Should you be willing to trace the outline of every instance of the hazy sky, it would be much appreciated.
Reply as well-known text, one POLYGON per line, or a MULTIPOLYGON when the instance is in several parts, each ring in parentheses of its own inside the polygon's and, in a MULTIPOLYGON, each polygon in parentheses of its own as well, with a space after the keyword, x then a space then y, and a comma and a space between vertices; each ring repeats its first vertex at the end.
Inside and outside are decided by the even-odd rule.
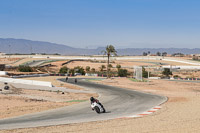
POLYGON ((111 44, 118 48, 130 47, 135 48, 168 48, 172 47, 181 48, 200 48, 200 0, 0 0, 0 38, 18 38, 59 43, 74 47, 89 48, 94 48, 100 46, 104 46, 111 44))

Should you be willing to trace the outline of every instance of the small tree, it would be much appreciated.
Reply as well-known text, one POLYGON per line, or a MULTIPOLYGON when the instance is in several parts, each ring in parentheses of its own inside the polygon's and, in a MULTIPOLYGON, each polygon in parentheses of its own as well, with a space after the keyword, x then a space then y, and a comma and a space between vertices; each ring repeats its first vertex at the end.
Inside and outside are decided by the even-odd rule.
POLYGON ((83 67, 77 66, 78 67, 74 67, 75 72, 79 73, 83 75, 85 75, 85 72, 83 67))
POLYGON ((95 68, 92 68, 91 71, 94 72, 95 72, 95 68))
POLYGON ((74 76, 75 71, 73 70, 75 69, 70 69, 69 72, 70 75, 74 76))
POLYGON ((105 67, 106 69, 105 65, 102 65, 99 67, 101 72, 104 71, 105 67))
POLYGON ((128 73, 127 69, 119 69, 118 72, 118 76, 123 77, 127 77, 128 73))
POLYGON ((89 72, 90 70, 90 66, 86 66, 86 72, 89 72))
POLYGON ((148 72, 146 71, 144 67, 142 67, 142 77, 147 78, 148 78, 148 72))
POLYGON ((148 54, 145 52, 143 52, 143 56, 147 56, 148 54))
POLYGON ((70 68, 65 67, 61 67, 63 68, 60 68, 59 73, 67 73, 69 69, 70 68))
POLYGON ((161 56, 161 53, 159 52, 156 53, 157 56, 161 56))
POLYGON ((169 68, 164 68, 164 71, 161 73, 164 75, 168 77, 170 76, 168 75, 172 75, 172 73, 169 68))
POLYGON ((108 66, 109 72, 113 66, 111 65, 113 64, 109 64, 108 66))
POLYGON ((118 71, 121 69, 121 65, 119 64, 117 64, 116 67, 118 71))
POLYGON ((19 66, 18 70, 21 72, 33 72, 32 68, 29 66, 19 66))
POLYGON ((167 52, 163 52, 162 55, 162 56, 166 56, 167 54, 167 52))

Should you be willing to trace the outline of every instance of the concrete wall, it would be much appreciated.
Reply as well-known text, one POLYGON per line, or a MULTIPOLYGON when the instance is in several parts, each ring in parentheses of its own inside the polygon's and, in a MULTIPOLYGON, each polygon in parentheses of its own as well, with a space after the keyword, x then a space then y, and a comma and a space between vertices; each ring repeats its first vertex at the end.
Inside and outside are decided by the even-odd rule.
POLYGON ((0 71, 0 75, 7 75, 8 73, 4 71, 0 71))
POLYGON ((34 85, 45 86, 52 87, 52 86, 51 82, 38 81, 32 80, 26 80, 20 79, 6 78, 0 77, 0 81, 2 82, 15 83, 19 83, 23 84, 34 85))
POLYGON ((196 69, 200 69, 200 66, 173 66, 167 65, 169 66, 163 66, 163 68, 167 68, 178 69, 189 69, 187 70, 196 69))

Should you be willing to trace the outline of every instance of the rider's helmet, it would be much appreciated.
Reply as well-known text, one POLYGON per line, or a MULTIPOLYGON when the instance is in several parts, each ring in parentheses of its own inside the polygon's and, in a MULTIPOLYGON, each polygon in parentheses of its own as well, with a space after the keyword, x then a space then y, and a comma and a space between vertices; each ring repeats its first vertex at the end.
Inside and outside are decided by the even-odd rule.
POLYGON ((95 100, 92 96, 90 99, 91 103, 92 102, 95 100))

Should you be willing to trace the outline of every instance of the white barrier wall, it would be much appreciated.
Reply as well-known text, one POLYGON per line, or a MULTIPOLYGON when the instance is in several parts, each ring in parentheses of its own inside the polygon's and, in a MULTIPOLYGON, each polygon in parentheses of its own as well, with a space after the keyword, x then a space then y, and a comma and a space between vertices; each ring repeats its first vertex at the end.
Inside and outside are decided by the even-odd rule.
POLYGON ((34 74, 30 75, 25 75, 13 76, 10 77, 14 78, 20 78, 33 77, 39 77, 50 76, 50 74, 34 74))
POLYGON ((0 77, 0 81, 2 82, 15 83, 19 83, 23 84, 34 85, 45 86, 52 87, 52 86, 51 82, 40 81, 32 80, 26 80, 20 79, 6 78, 0 77))
POLYGON ((98 77, 98 74, 86 73, 85 76, 94 76, 98 77))
POLYGON ((0 71, 0 75, 7 75, 7 72, 3 71, 0 71))
POLYGON ((178 69, 200 69, 200 66, 173 66, 167 65, 169 66, 163 66, 163 68, 167 68, 178 69))

